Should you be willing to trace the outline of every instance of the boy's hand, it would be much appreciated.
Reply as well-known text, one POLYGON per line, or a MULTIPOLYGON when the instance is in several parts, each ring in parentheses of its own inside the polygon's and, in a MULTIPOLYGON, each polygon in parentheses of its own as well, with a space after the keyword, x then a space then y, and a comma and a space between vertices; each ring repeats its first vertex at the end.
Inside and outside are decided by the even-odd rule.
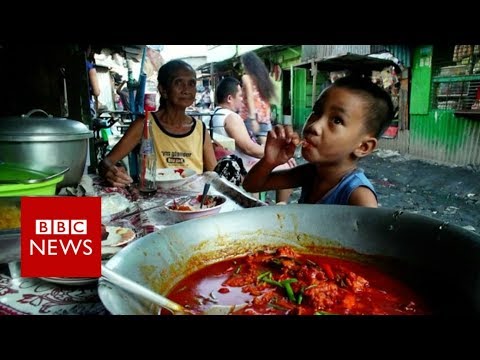
POLYGON ((285 163, 294 156, 296 145, 300 142, 300 138, 298 134, 294 132, 292 126, 276 125, 268 134, 265 149, 264 161, 272 165, 277 166, 285 163))

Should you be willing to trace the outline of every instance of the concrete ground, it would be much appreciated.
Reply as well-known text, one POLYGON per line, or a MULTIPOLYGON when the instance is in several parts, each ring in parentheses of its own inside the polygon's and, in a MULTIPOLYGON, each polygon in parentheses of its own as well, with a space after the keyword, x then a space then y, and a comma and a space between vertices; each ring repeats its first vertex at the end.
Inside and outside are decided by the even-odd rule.
MULTIPOLYGON (((367 176, 372 182, 378 194, 380 206, 421 214, 453 224, 461 226, 476 232, 480 232, 480 175, 479 171, 469 167, 460 167, 440 165, 432 162, 422 161, 387 150, 379 150, 360 162, 359 166, 364 169, 367 176)), ((301 190, 296 188, 290 199, 289 203, 297 203, 301 190)), ((267 192, 267 202, 274 203, 275 192, 267 192)), ((303 158, 296 159, 299 164, 304 162, 303 158)))

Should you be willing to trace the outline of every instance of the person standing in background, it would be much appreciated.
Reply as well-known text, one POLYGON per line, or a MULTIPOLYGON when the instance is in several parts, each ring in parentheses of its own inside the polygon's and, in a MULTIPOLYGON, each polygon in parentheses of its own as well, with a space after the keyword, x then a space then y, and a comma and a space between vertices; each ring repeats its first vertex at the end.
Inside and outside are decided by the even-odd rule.
POLYGON ((200 102, 203 109, 210 109, 213 102, 213 95, 211 90, 209 86, 206 86, 205 91, 202 93, 200 102))
MULTIPOLYGON (((239 81, 232 77, 226 77, 219 82, 215 93, 218 106, 216 108, 212 117, 212 127, 214 134, 217 133, 234 139, 236 148, 234 154, 240 158, 247 173, 264 155, 264 145, 260 145, 250 137, 243 120, 237 112, 241 106, 243 100, 242 89, 239 81)), ((276 191, 276 204, 286 204, 293 190, 291 189, 281 189, 276 191)), ((275 170, 284 170, 296 167, 295 159, 291 159, 284 164, 279 165, 275 170)))
POLYGON ((86 58, 86 67, 88 78, 89 87, 88 88, 89 93, 88 94, 89 100, 90 110, 92 117, 96 117, 98 108, 98 98, 100 94, 100 87, 95 66, 94 52, 93 52, 90 44, 84 47, 85 54, 86 58))
POLYGON ((115 92, 120 98, 123 108, 124 111, 130 111, 129 94, 129 92, 125 85, 128 82, 125 80, 123 80, 121 75, 115 72, 112 72, 112 74, 114 81, 115 92))
POLYGON ((270 103, 276 96, 273 82, 270 78, 268 70, 263 61, 253 52, 247 52, 240 58, 244 73, 241 78, 242 82, 243 98, 244 98, 240 112, 240 116, 243 118, 250 133, 254 135, 260 144, 265 144, 267 135, 272 128, 270 103))

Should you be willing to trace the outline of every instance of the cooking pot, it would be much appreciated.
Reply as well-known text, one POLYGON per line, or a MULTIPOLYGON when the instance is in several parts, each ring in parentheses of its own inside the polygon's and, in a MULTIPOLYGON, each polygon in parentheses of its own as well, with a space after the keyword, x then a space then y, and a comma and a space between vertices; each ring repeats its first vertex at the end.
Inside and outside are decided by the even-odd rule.
MULTIPOLYGON (((338 205, 297 205, 259 207, 226 213, 176 224, 146 236, 129 245, 108 261, 107 267, 161 294, 165 294, 182 278, 207 264, 244 254, 248 251, 288 245, 302 252, 326 253, 336 256, 341 255, 380 263, 387 268, 394 265, 402 268, 402 276, 430 302, 434 313, 459 313, 480 314, 480 236, 463 228, 420 215, 400 212, 385 208, 369 208, 338 205)), ((99 295, 104 305, 112 314, 151 314, 156 313, 151 304, 132 295, 101 279, 99 283, 99 295)))
POLYGON ((57 186, 58 189, 67 186, 76 186, 80 181, 85 167, 89 138, 93 137, 93 132, 89 130, 87 126, 78 121, 62 118, 55 118, 41 110, 35 109, 25 115, 0 118, 0 160, 5 162, 22 164, 27 167, 70 167, 64 178, 57 186), (47 116, 31 116, 35 113, 41 113, 47 116))

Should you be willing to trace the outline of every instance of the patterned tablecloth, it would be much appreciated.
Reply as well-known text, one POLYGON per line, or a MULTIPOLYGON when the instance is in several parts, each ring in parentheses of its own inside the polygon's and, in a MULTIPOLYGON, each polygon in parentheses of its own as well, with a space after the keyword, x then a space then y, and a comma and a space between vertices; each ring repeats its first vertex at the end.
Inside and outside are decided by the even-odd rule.
MULTIPOLYGON (((165 203, 175 197, 186 195, 193 195, 201 193, 206 181, 211 183, 209 195, 221 194, 227 197, 227 201, 222 207, 220 212, 237 211, 246 208, 266 205, 246 193, 240 188, 233 185, 213 172, 207 172, 202 175, 197 175, 193 177, 179 187, 158 191, 154 196, 146 198, 139 195, 137 191, 129 191, 123 188, 105 187, 97 176, 92 175, 94 195, 101 196, 116 192, 129 201, 128 208, 119 213, 102 218, 103 225, 129 228, 135 231, 135 241, 147 234, 161 229, 177 222, 176 218, 163 207, 165 203)), ((74 315, 104 315, 109 314, 98 297, 96 280, 87 279, 83 282, 70 282, 57 279, 54 283, 51 278, 47 281, 37 278, 22 278, 14 275, 6 264, 0 264, 0 314, 74 315)), ((105 246, 102 251, 102 258, 106 260, 122 249, 119 247, 105 246)))

